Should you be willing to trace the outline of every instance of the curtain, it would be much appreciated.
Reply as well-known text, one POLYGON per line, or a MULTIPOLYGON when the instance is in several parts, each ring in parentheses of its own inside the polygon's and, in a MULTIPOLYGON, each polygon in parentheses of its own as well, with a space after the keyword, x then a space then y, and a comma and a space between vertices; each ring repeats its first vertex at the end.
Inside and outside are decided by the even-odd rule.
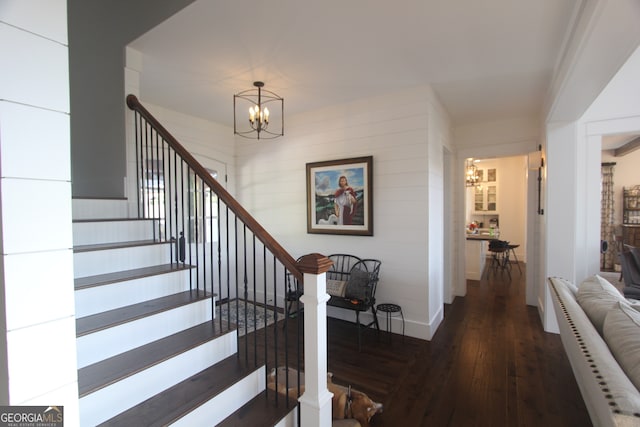
POLYGON ((617 252, 616 247, 615 229, 614 220, 614 191, 613 187, 614 183, 613 179, 615 163, 607 163, 601 165, 601 187, 602 191, 601 200, 601 236, 602 248, 607 247, 606 251, 601 250, 601 269, 605 271, 610 270, 614 270, 617 252))

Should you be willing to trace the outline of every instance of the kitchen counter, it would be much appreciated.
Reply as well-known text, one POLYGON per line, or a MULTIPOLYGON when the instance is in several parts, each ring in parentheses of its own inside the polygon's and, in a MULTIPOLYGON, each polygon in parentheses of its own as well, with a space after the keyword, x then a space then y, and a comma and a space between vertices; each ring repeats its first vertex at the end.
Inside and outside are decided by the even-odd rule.
POLYGON ((496 239, 499 239, 500 233, 498 228, 479 228, 475 234, 466 234, 466 246, 465 250, 466 264, 465 278, 471 280, 480 280, 484 271, 488 250, 489 241, 496 239), (493 230, 493 235, 490 234, 493 230))
POLYGON ((495 236, 480 234, 467 234, 467 240, 475 240, 488 241, 496 239, 499 239, 499 235, 493 235, 495 236))
POLYGON ((488 243, 486 243, 495 237, 480 235, 468 235, 465 250, 465 262, 466 266, 465 277, 470 280, 480 280, 482 276, 485 265, 488 243))

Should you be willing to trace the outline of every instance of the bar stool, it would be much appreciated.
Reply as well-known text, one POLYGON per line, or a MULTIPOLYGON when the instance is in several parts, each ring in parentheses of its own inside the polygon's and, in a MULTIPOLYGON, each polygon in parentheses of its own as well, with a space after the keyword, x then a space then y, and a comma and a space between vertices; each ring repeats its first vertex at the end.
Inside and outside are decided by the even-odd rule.
POLYGON ((496 239, 490 241, 488 250, 491 254, 491 263, 487 269, 487 279, 492 269, 495 273, 499 270, 502 272, 506 271, 511 280, 510 268, 511 268, 509 257, 510 251, 509 246, 509 242, 496 239))
POLYGON ((391 317, 399 314, 402 320, 402 330, 403 340, 405 335, 405 322, 401 306, 391 303, 377 304, 376 310, 382 312, 386 314, 386 326, 387 332, 391 339, 391 332, 392 334, 391 325, 391 317))
POLYGON ((507 246, 509 251, 513 256, 513 259, 516 260, 511 262, 517 263, 516 264, 519 270, 520 274, 522 274, 522 272, 521 268, 519 264, 519 261, 517 257, 514 249, 519 247, 520 245, 518 244, 514 245, 510 244, 507 246))

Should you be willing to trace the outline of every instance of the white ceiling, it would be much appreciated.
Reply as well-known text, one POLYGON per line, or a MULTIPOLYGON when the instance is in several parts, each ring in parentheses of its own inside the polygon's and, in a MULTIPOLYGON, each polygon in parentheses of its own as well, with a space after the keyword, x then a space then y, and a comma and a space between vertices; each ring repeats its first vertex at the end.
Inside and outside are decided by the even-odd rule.
POLYGON ((293 0, 251 1, 199 0, 130 44, 144 55, 140 97, 145 101, 232 126, 233 117, 232 94, 252 87, 252 81, 263 80, 266 88, 285 98, 285 116, 349 101, 430 83, 456 125, 502 118, 527 116, 540 114, 556 63, 561 53, 566 35, 571 29, 574 9, 582 0, 397 0, 327 0, 321 1, 293 0))

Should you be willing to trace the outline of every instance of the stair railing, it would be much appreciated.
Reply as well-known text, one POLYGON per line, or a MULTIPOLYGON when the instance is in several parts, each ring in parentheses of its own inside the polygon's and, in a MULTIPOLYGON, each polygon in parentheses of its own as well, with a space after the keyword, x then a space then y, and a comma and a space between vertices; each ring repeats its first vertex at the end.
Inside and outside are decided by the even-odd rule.
MULTIPOLYGON (((212 318, 222 331, 232 322, 238 325, 238 357, 255 366, 265 364, 269 376, 271 369, 284 366, 300 371, 302 359, 302 326, 299 321, 295 324, 283 314, 286 294, 286 276, 289 274, 302 283, 303 275, 294 259, 228 192, 145 108, 133 94, 126 97, 127 106, 134 112, 138 217, 153 220, 154 240, 168 243, 170 262, 191 268, 189 287, 192 291, 218 295, 211 302, 212 318), (272 325, 252 334, 259 327, 258 317, 273 321, 272 325), (290 327, 299 332, 292 339, 287 332, 290 327), (285 323, 282 329, 276 326, 280 319, 285 323)), ((299 376, 296 384, 289 384, 289 375, 285 380, 287 389, 299 386, 299 376)), ((291 399, 281 399, 288 407, 291 399)), ((279 401, 277 392, 274 401, 279 401)))

